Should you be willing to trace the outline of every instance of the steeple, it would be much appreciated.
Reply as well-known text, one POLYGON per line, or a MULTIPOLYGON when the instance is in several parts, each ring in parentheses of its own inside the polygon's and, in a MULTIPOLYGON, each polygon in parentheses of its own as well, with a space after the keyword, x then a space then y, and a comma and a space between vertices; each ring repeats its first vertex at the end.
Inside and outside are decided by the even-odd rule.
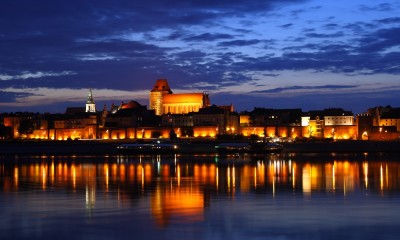
POLYGON ((153 88, 150 92, 149 107, 151 110, 155 110, 155 114, 159 116, 163 114, 163 96, 168 94, 172 94, 173 93, 169 86, 167 79, 158 79, 155 84, 153 88))
POLYGON ((89 89, 88 96, 86 102, 86 112, 96 112, 95 103, 94 99, 93 98, 92 91, 93 90, 89 89))

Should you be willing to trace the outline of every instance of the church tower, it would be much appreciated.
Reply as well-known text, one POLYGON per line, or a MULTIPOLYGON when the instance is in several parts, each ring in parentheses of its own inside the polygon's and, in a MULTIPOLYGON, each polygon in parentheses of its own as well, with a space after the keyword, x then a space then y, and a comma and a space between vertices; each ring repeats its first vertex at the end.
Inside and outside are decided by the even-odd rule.
POLYGON ((86 102, 86 112, 92 112, 92 113, 96 112, 96 109, 94 100, 92 94, 92 90, 90 89, 88 93, 88 96, 86 102))
POLYGON ((166 94, 172 94, 172 92, 168 84, 168 83, 167 79, 158 79, 155 84, 153 88, 150 92, 149 107, 151 110, 155 109, 155 114, 159 116, 163 114, 163 96, 166 94))

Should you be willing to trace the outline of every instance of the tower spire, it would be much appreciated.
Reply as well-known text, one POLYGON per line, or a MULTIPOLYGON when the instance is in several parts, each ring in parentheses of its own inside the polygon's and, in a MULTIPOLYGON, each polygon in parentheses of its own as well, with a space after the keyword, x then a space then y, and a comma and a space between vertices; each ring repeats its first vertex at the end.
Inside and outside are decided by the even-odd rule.
POLYGON ((86 102, 86 112, 96 112, 95 103, 94 99, 93 98, 92 91, 90 88, 89 90, 86 102))

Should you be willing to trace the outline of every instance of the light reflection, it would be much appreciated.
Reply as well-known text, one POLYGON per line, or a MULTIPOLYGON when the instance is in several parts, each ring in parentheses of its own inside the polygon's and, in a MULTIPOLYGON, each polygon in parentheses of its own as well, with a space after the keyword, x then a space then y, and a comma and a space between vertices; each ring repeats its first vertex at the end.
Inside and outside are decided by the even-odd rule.
POLYGON ((307 164, 303 167, 302 172, 302 185, 303 193, 308 195, 311 194, 311 166, 308 164, 307 164))
POLYGON ((104 164, 104 168, 105 182, 106 190, 108 193, 109 181, 109 169, 108 164, 104 164))
POLYGON ((18 186, 19 180, 18 182, 19 176, 18 171, 18 167, 14 167, 14 181, 15 187, 17 190, 18 186))
POLYGON ((177 206, 187 207, 185 211, 196 213, 189 218, 197 219, 196 214, 202 212, 204 206, 200 207, 200 203, 204 204, 205 191, 209 194, 226 194, 233 197, 239 193, 249 193, 256 192, 276 196, 285 191, 302 192, 305 196, 330 192, 346 195, 365 189, 385 192, 400 190, 400 163, 396 161, 388 162, 339 160, 329 161, 296 161, 292 159, 288 161, 277 158, 237 164, 220 157, 216 163, 213 156, 210 162, 181 163, 176 156, 167 161, 162 157, 149 159, 145 156, 140 158, 119 158, 117 163, 110 159, 105 162, 87 162, 74 159, 73 163, 66 158, 62 159, 41 159, 37 162, 29 161, 6 165, 0 162, 1 176, 5 179, 0 186, 2 191, 25 191, 21 186, 28 186, 36 190, 73 189, 75 194, 81 192, 82 198, 88 208, 93 208, 96 201, 96 195, 103 194, 119 199, 122 203, 131 197, 149 197, 153 198, 153 194, 160 195, 154 199, 167 213, 173 215, 180 211, 177 206), (186 200, 178 206, 178 199, 186 200), (195 206, 195 211, 188 205, 195 206))
POLYGON ((364 176, 365 188, 368 189, 368 162, 364 162, 363 165, 363 172, 364 176))
POLYGON ((333 190, 336 190, 336 182, 335 175, 336 177, 335 172, 335 168, 336 164, 335 161, 332 167, 332 186, 333 190))
POLYGON ((42 177, 42 189, 45 190, 46 190, 47 174, 46 168, 43 164, 41 167, 42 177))
POLYGON ((292 171, 291 169, 292 173, 292 185, 293 189, 295 189, 296 181, 296 176, 295 174, 297 169, 296 168, 296 164, 295 162, 292 166, 292 171))
POLYGON ((72 178, 73 188, 75 191, 76 187, 76 169, 74 163, 71 167, 72 178))
POLYGON ((380 168, 380 189, 383 190, 384 189, 383 174, 383 168, 381 163, 380 168))

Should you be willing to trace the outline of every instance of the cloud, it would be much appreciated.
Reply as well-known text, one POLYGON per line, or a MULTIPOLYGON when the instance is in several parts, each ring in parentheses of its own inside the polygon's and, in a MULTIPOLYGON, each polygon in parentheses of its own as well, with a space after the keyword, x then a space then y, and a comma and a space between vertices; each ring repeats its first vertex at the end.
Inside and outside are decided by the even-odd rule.
POLYGON ((35 95, 33 93, 25 92, 17 92, 19 91, 12 92, 0 90, 0 103, 7 104, 12 104, 19 98, 24 98, 35 95))
POLYGON ((53 72, 42 72, 38 71, 40 72, 33 72, 35 73, 28 72, 24 72, 18 75, 13 75, 1 74, 0 76, 0 80, 6 81, 10 80, 21 79, 26 80, 24 79, 36 78, 51 77, 55 77, 71 75, 75 75, 77 73, 70 71, 65 71, 57 73, 53 72))
POLYGON ((395 24, 400 23, 400 17, 390 17, 392 18, 386 18, 377 20, 375 21, 381 24, 395 24))
POLYGON ((288 91, 292 91, 305 90, 309 91, 312 90, 331 90, 344 89, 348 89, 358 87, 354 85, 323 85, 321 86, 290 86, 278 88, 264 90, 256 91, 251 92, 254 93, 280 93, 288 91))
POLYGON ((218 46, 228 47, 239 46, 245 46, 254 45, 259 43, 262 41, 255 39, 251 39, 253 40, 238 40, 226 41, 218 43, 218 46))
POLYGON ((284 28, 288 28, 294 25, 291 23, 289 23, 287 24, 282 25, 279 27, 284 28))
MULTIPOLYGON (((377 4, 366 0, 361 8, 356 1, 338 7, 336 3, 322 3, 309 0, 261 1, 213 1, 195 0, 187 1, 173 0, 168 2, 159 0, 139 1, 113 1, 99 0, 95 2, 77 0, 58 2, 43 0, 38 3, 26 0, 18 1, 7 1, 0 10, 0 46, 1 58, 0 89, 43 89, 43 94, 52 89, 108 89, 112 91, 143 91, 150 88, 157 78, 168 78, 171 85, 179 86, 181 90, 217 91, 231 87, 241 87, 254 84, 254 80, 273 78, 280 82, 284 76, 269 73, 276 71, 291 71, 297 73, 306 70, 316 73, 333 73, 340 79, 346 76, 368 76, 383 73, 395 75, 400 74, 398 62, 399 54, 398 4, 377 4)), ((304 78, 297 78, 298 82, 271 88, 303 86, 304 78)), ((347 85, 335 81, 321 85, 347 85)), ((320 86, 316 83, 308 82, 309 86, 320 86)), ((362 79, 359 84, 371 81, 362 79)), ((9 93, 9 99, 16 99, 9 93)), ((57 98, 48 100, 58 102, 57 98)))
POLYGON ((202 34, 189 36, 184 38, 184 40, 191 41, 213 41, 223 39, 230 39, 234 38, 234 36, 229 34, 217 33, 204 33, 202 34))
POLYGON ((307 32, 306 37, 311 38, 331 38, 342 37, 344 35, 343 32, 338 32, 334 33, 329 33, 325 34, 317 33, 308 33, 307 32))
MULTIPOLYGON (((88 89, 49 88, 26 88, 22 89, 12 88, 7 88, 2 90, 2 95, 5 94, 13 97, 13 101, 10 101, 5 98, 0 98, 0 106, 13 106, 17 107, 22 106, 46 106, 46 103, 51 104, 63 102, 71 102, 76 104, 74 105, 83 105, 86 98, 88 89)), ((130 100, 134 99, 137 100, 147 100, 149 91, 127 91, 108 89, 92 89, 93 94, 95 101, 130 100)))
POLYGON ((393 47, 399 47, 400 49, 400 28, 388 28, 386 29, 381 29, 366 36, 365 36, 359 40, 360 44, 360 51, 369 53, 374 52, 379 52, 387 49, 393 47))

